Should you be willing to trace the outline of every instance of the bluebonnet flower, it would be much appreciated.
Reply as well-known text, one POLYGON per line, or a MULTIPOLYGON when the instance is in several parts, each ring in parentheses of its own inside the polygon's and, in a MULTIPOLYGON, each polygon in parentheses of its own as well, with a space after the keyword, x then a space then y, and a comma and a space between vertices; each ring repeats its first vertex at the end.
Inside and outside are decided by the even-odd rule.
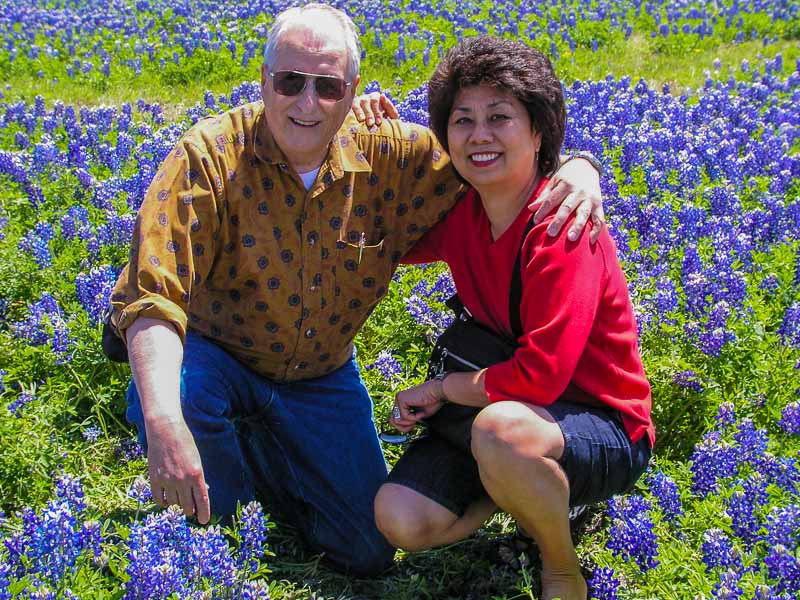
POLYGON ((617 590, 621 582, 614 575, 614 569, 607 567, 594 569, 592 578, 587 583, 590 590, 590 600, 617 600, 617 590))
POLYGON ((765 453, 758 462, 757 468, 765 477, 769 482, 775 484, 780 488, 791 494, 800 494, 800 468, 795 457, 786 456, 776 457, 769 453, 765 453))
POLYGON ((720 582, 716 584, 712 593, 712 598, 719 600, 737 600, 741 598, 744 592, 740 585, 739 586, 742 573, 741 570, 733 569, 729 569, 720 576, 720 582))
POLYGON ((772 294, 778 291, 780 282, 777 274, 773 273, 768 273, 764 278, 758 287, 772 294))
POLYGON ((783 410, 781 418, 778 423, 782 430, 788 434, 793 435, 800 434, 800 402, 794 401, 788 404, 783 410))
POLYGON ((797 598, 796 594, 800 592, 800 563, 792 551, 788 549, 784 544, 779 543, 769 549, 763 563, 767 566, 767 575, 776 582, 772 589, 779 594, 786 593, 795 595, 790 597, 797 598))
POLYGON ((8 374, 6 370, 2 369, 0 369, 0 395, 4 392, 6 388, 4 384, 4 376, 8 374))
POLYGON ((716 417, 717 429, 721 431, 725 431, 736 422, 736 418, 735 408, 732 402, 726 401, 721 403, 717 411, 716 417))
POLYGON ((97 441, 103 432, 101 428, 97 426, 87 426, 80 432, 84 440, 91 443, 97 441))
POLYGON ((83 273, 77 275, 75 282, 77 296, 80 303, 89 316, 90 322, 95 323, 99 320, 109 303, 111 293, 116 282, 118 270, 109 265, 104 265, 99 267, 92 269, 88 275, 83 273))
POLYGON ((37 301, 28 305, 29 317, 24 321, 13 323, 12 328, 16 336, 25 339, 31 345, 40 346, 50 342, 53 349, 60 361, 65 357, 69 342, 69 329, 63 317, 57 302, 53 296, 45 291, 37 301))
POLYGON ((54 232, 52 226, 48 223, 44 222, 40 222, 19 241, 19 249, 32 255, 40 269, 51 266, 52 262, 52 254, 48 243, 54 238, 54 232))
POLYGON ((690 458, 692 478, 692 491, 703 496, 718 490, 718 479, 736 475, 738 471, 738 463, 739 453, 738 449, 721 439, 720 433, 715 431, 706 433, 701 441, 695 446, 695 450, 690 458))
POLYGON ((152 495, 150 485, 147 479, 141 476, 136 478, 129 488, 126 495, 140 504, 146 504, 152 500, 152 495))
POLYGON ((761 513, 764 507, 768 503, 769 497, 766 486, 768 481, 757 471, 746 479, 739 482, 744 490, 736 490, 732 493, 726 513, 730 516, 733 531, 735 535, 750 547, 760 539, 762 530, 761 513))
POLYGON ((768 436, 766 430, 756 428, 752 419, 742 419, 734 436, 735 441, 738 443, 738 461, 741 463, 747 463, 756 464, 757 460, 763 455, 767 448, 768 436))
POLYGON ((5 235, 4 230, 7 225, 9 221, 9 219, 0 217, 0 241, 2 241, 5 239, 5 235))
POLYGON ((786 507, 780 507, 776 506, 771 509, 766 520, 766 528, 767 530, 766 539, 770 545, 784 544, 791 552, 796 550, 800 541, 800 505, 790 505, 786 507))
POLYGON ((608 547, 616 554, 621 556, 627 560, 634 560, 643 572, 658 566, 658 546, 652 523, 648 513, 650 505, 642 496, 621 496, 610 499, 608 503, 609 515, 611 521, 610 536, 608 547))
POLYGON ((444 331, 449 324, 452 323, 453 318, 449 311, 440 312, 433 309, 424 298, 416 294, 413 294, 403 300, 411 317, 419 324, 431 328, 434 332, 437 335, 444 331))
POLYGON ((256 581, 246 581, 243 585, 241 591, 241 600, 270 600, 269 587, 267 583, 262 580, 258 580, 256 581))
POLYGON ((257 571, 260 558, 264 556, 267 533, 266 520, 261 504, 253 500, 242 509, 239 525, 240 544, 236 556, 236 561, 239 568, 253 573, 257 571))
POLYGON ((171 507, 157 514, 148 515, 142 523, 134 523, 129 536, 127 557, 129 561, 126 571, 130 579, 125 584, 124 600, 135 600, 141 598, 167 597, 176 593, 180 598, 191 597, 202 589, 206 578, 216 586, 227 589, 234 585, 236 571, 233 559, 218 526, 194 530, 189 527, 185 517, 177 507, 171 507))
POLYGON ((85 207, 78 205, 72 205, 61 218, 61 233, 64 238, 68 240, 72 240, 79 236, 79 232, 85 229, 88 229, 87 225, 89 222, 89 212, 85 207))
POLYGON ((0 600, 11 600, 12 596, 9 590, 11 582, 11 569, 4 559, 0 557, 0 600))
POLYGON ((6 542, 9 563, 16 578, 22 578, 27 574, 42 577, 46 583, 56 587, 66 574, 75 568, 78 557, 84 554, 98 556, 100 552, 101 537, 99 523, 92 521, 78 522, 79 511, 74 511, 67 501, 51 501, 39 515, 28 507, 21 513, 22 531, 11 536, 6 542))
POLYGON ((679 493, 679 489, 675 481, 666 475, 661 471, 654 471, 649 478, 649 489, 658 502, 658 504, 663 514, 671 521, 675 522, 684 512, 679 493))
POLYGON ((697 379, 697 374, 692 370, 683 370, 675 373, 673 377, 673 383, 681 387, 691 389, 698 393, 702 393, 703 389, 701 384, 697 379))
POLYGON ((778 330, 779 335, 781 336, 786 344, 796 348, 800 348, 800 302, 796 302, 788 307, 786 311, 782 322, 778 330))
POLYGON ((374 362, 364 366, 367 370, 376 369, 388 382, 393 380, 402 374, 402 367, 389 350, 382 350, 374 362))
POLYGON ((22 409, 27 405, 35 401, 36 397, 30 393, 24 392, 19 395, 19 397, 7 405, 7 410, 14 416, 19 418, 22 414, 22 409))
POLYGON ((733 567, 737 567, 741 568, 741 554, 739 550, 734 547, 733 543, 730 539, 721 529, 714 528, 706 531, 703 536, 703 541, 701 545, 701 551, 703 555, 703 561, 706 567, 706 572, 709 573, 717 569, 727 569, 733 567))
POLYGON ((56 490, 56 496, 59 501, 66 503, 69 508, 74 512, 79 513, 85 510, 86 504, 84 499, 85 495, 83 486, 78 478, 68 474, 63 474, 55 478, 56 490))
POLYGON ((129 462, 144 457, 144 451, 136 439, 121 439, 115 450, 115 455, 123 462, 129 462))

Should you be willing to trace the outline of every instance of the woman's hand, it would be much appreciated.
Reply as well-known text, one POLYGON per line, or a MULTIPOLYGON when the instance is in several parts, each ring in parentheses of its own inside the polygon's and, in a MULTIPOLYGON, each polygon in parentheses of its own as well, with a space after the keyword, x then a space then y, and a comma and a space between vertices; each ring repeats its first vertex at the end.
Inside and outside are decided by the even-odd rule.
POLYGON ((380 125, 382 118, 399 118, 399 114, 390 99, 381 92, 373 92, 368 94, 363 94, 355 97, 351 105, 351 108, 356 118, 359 122, 364 123, 369 127, 380 125))
POLYGON ((393 426, 401 432, 406 433, 413 429, 421 419, 429 417, 436 413, 443 406, 442 395, 442 384, 432 380, 397 393, 395 403, 389 422, 393 426))
POLYGON ((599 173, 588 161, 582 158, 573 158, 562 165, 542 191, 537 199, 528 207, 534 213, 534 223, 540 223, 555 207, 560 206, 548 229, 548 234, 553 237, 558 234, 572 212, 576 211, 576 217, 568 232, 568 239, 573 241, 578 239, 590 217, 592 221, 590 241, 596 243, 605 222, 599 173))

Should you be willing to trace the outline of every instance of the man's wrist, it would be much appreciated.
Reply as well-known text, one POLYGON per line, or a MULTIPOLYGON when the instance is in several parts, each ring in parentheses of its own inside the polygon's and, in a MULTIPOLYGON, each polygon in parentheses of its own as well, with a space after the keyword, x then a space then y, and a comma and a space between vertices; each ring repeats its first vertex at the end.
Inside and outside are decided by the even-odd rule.
POLYGON ((605 171, 603 166, 599 159, 590 152, 586 151, 575 151, 561 157, 561 161, 560 168, 572 160, 577 159, 582 159, 588 162, 598 173, 602 177, 605 171))

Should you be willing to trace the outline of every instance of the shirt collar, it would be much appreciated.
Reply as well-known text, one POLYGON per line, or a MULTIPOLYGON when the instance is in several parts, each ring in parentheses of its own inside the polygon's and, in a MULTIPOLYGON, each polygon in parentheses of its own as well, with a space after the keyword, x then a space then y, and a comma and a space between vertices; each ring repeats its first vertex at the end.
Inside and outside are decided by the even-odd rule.
MULTIPOLYGON (((332 174, 337 179, 341 178, 345 172, 368 172, 372 169, 357 141, 356 134, 360 129, 351 118, 347 118, 329 146, 328 154, 323 164, 327 163, 332 174)), ((288 168, 288 161, 269 130, 263 104, 256 117, 255 135, 253 139, 253 154, 268 165, 275 165, 284 170, 288 168)))

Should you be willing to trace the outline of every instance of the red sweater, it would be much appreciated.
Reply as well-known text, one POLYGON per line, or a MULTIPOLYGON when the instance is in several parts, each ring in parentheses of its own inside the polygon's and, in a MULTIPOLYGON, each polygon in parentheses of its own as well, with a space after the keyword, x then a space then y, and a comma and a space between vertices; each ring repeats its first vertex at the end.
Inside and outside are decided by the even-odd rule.
MULTIPOLYGON (((615 245, 607 230, 603 230, 597 243, 591 246, 587 233, 571 243, 564 233, 554 238, 547 235, 546 230, 554 212, 530 231, 522 246, 521 269, 523 292, 520 313, 524 333, 512 359, 489 367, 485 377, 485 390, 490 402, 516 400, 546 407, 562 395, 570 383, 603 404, 619 410, 625 429, 634 443, 647 433, 651 444, 655 441, 655 430, 651 418, 651 394, 637 348, 637 328, 625 277, 617 258, 615 245)), ((513 265, 530 212, 524 208, 509 228, 496 240, 492 239, 489 221, 477 193, 472 189, 439 224, 428 232, 402 260, 407 263, 424 263, 442 260, 448 263, 460 298, 477 321, 511 338, 508 303, 513 265)), ((535 198, 547 181, 543 181, 530 200, 535 198)))

